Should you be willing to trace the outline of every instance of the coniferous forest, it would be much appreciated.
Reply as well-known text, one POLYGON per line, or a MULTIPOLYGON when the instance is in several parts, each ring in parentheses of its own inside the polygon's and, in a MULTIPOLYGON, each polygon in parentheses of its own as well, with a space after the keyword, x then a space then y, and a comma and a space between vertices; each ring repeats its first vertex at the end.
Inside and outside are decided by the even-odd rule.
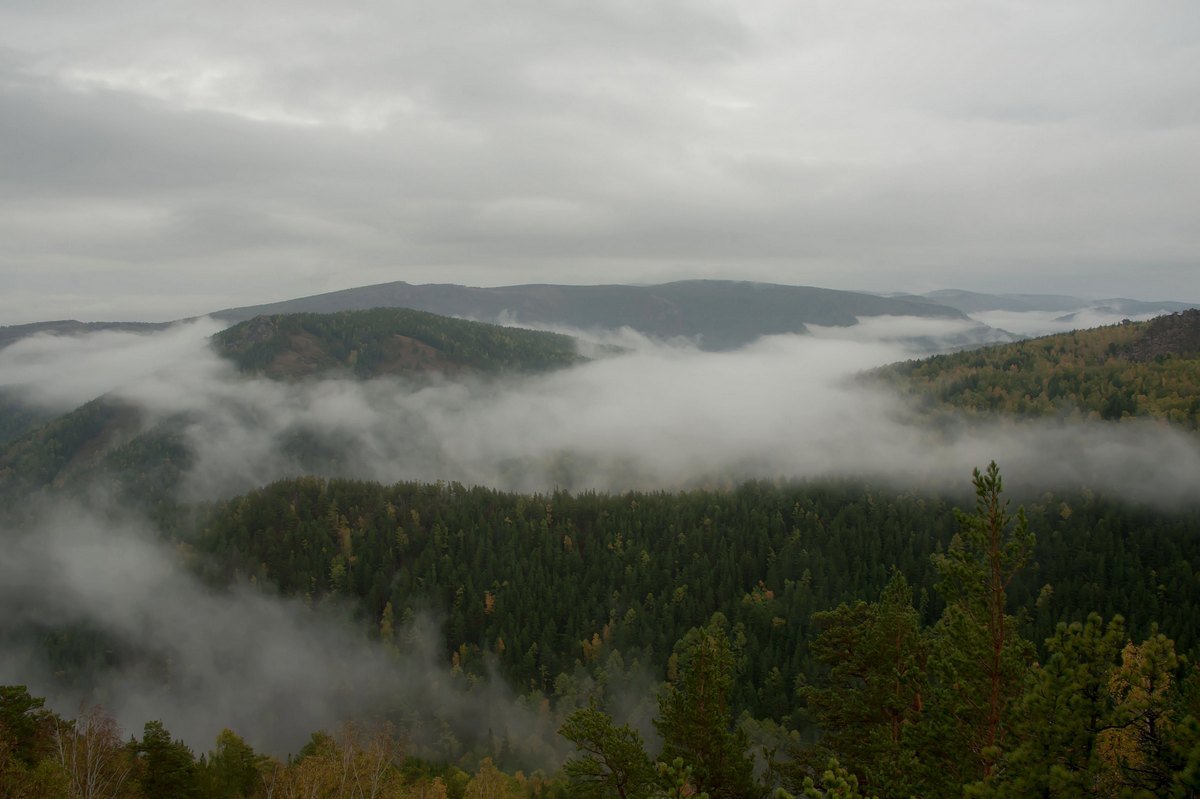
MULTIPOLYGON (((15 440, 2 456, 9 492, 43 501, 84 490, 72 480, 101 462, 129 501, 138 496, 179 563, 214 596, 263 595, 312 614, 337 612, 397 671, 412 668, 413 652, 461 702, 456 719, 434 703, 417 709, 399 698, 325 728, 299 731, 302 743, 284 752, 227 727, 206 747, 181 739, 161 719, 145 718, 141 730, 122 728, 98 695, 72 715, 21 683, 0 687, 0 796, 243 799, 266 797, 721 797, 1191 797, 1200 786, 1200 505, 1152 505, 1089 490, 1008 489, 995 462, 943 491, 858 479, 758 480, 670 491, 520 493, 450 482, 393 484, 313 476, 289 477, 235 497, 184 502, 172 492, 190 462, 182 440, 139 424, 117 405, 98 401, 15 440), (495 706, 529 721, 501 727, 495 706)), ((1145 415, 1194 431, 1194 356, 1173 322, 1127 325, 897 365, 867 378, 896 382, 923 408, 1111 418, 1145 415), (1076 361, 1088 379, 1070 383, 1076 361)), ((387 314, 262 318, 234 328, 217 341, 241 368, 295 381, 315 369, 376 370, 383 364, 461 369, 564 368, 575 359, 563 339, 401 315, 406 333, 395 332, 387 314), (495 335, 509 343, 486 355, 495 335)), ((180 665, 108 630, 27 621, 3 631, 5 645, 38 645, 56 684, 88 696, 105 671, 136 668, 170 684, 180 665)))

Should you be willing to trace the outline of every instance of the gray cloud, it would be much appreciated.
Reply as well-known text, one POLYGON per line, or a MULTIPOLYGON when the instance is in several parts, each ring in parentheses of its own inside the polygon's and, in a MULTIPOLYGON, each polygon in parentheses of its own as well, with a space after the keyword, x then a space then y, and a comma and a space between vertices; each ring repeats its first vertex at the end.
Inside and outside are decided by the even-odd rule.
POLYGON ((0 16, 0 269, 7 277, 0 322, 64 316, 168 318, 242 304, 394 279, 495 284, 530 281, 593 282, 725 276, 880 290, 940 287, 1200 298, 1192 208, 1199 204, 1200 23, 1188 2, 1000 4, 954 7, 926 1, 890 10, 871 3, 629 3, 393 4, 256 3, 253 7, 124 1, 105 5, 7 3, 0 16))

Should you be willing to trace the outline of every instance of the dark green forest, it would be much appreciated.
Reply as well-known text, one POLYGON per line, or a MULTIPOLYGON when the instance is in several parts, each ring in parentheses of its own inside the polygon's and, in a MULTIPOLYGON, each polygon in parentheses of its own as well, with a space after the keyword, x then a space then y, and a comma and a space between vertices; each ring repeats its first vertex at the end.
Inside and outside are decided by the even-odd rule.
POLYGON ((548 371, 573 365, 582 361, 571 336, 467 321, 404 308, 381 308, 325 314, 305 313, 255 317, 214 335, 214 348, 245 372, 261 372, 273 377, 296 378, 339 369, 360 378, 391 374, 469 371, 483 373, 548 371))
MULTIPOLYGON (((740 629, 751 657, 733 698, 737 708, 787 724, 799 708, 791 686, 816 670, 808 649, 815 612, 878 593, 898 569, 917 589, 924 621, 933 621, 942 610, 932 558, 948 546, 957 528, 953 499, 846 483, 782 485, 749 483, 727 492, 520 495, 450 484, 380 484, 307 478, 282 482, 211 508, 194 543, 215 579, 237 573, 317 602, 328 596, 353 597, 366 624, 377 626, 387 612, 398 620, 426 608, 445 613, 445 652, 468 670, 481 670, 484 658, 495 658, 507 679, 523 689, 553 691, 555 678, 580 663, 601 662, 613 651, 661 665, 686 631, 720 612, 740 629)), ((1084 619, 1090 611, 1125 614, 1135 635, 1159 623, 1186 652, 1200 642, 1200 510, 1167 513, 1087 495, 1044 495, 1025 507, 1038 543, 1031 562, 1009 589, 1013 602, 1029 611, 1021 630, 1033 640, 1043 640, 1061 619, 1084 619)))
MULTIPOLYGON (((268 754, 227 728, 206 751, 195 750, 155 719, 125 731, 103 707, 81 707, 73 718, 19 684, 0 687, 0 797, 192 797, 196 799, 570 797, 757 799, 796 797, 1196 797, 1200 779, 1200 504, 1162 508, 1087 491, 1044 493, 1025 475, 1005 475, 1020 491, 1006 492, 996 464, 963 478, 959 491, 914 490, 860 480, 762 481, 675 492, 522 494, 449 483, 378 483, 307 476, 276 482, 235 498, 186 505, 175 492, 191 457, 172 419, 147 428, 137 408, 103 397, 10 442, 0 454, 0 492, 13 519, 109 479, 109 497, 149 518, 181 563, 217 594, 248 590, 286 597, 307 612, 347 609, 362 635, 398 664, 418 619, 436 619, 435 667, 477 702, 494 679, 553 728, 572 755, 562 764, 530 753, 554 748, 485 731, 461 741, 429 719, 381 708, 378 716, 315 731, 297 752, 268 754), (628 692, 637 690, 651 720, 630 718, 628 692)), ((896 365, 865 378, 897 386, 930 414, 1018 415, 1113 421, 1142 417, 1194 431, 1198 413, 1199 311, 896 365)), ((290 380, 321 374, 497 375, 567 367, 579 359, 571 339, 397 311, 256 318, 220 335, 214 344, 244 371, 290 380)), ((88 624, 53 626, 0 627, 0 645, 36 645, 58 684, 86 694, 109 669, 167 675, 170 664, 88 624)))
MULTIPOLYGON (((352 601, 364 628, 389 646, 402 646, 406 621, 419 610, 441 611, 444 666, 468 681, 493 665, 525 695, 550 699, 578 753, 560 773, 526 772, 508 746, 472 751, 439 766, 406 756, 404 735, 393 729, 357 727, 320 732, 287 762, 264 758, 231 732, 201 759, 159 726, 145 732, 178 759, 179 796, 608 796, 883 796, 1191 796, 1200 783, 1200 679, 1194 666, 1200 602, 1199 510, 1169 513, 1089 496, 1042 495, 1013 511, 994 468, 975 477, 976 499, 927 496, 848 483, 781 485, 750 483, 728 492, 520 495, 454 485, 378 484, 305 478, 277 483, 243 497, 199 509, 188 558, 213 585, 246 580, 318 603, 352 601), (652 755, 641 735, 606 713, 607 686, 618 686, 629 668, 647 668, 659 682, 655 725, 663 748, 652 755), (346 787, 346 770, 360 758, 373 766, 379 794, 346 787), (242 782, 215 775, 229 746, 242 754, 242 782)), ((71 767, 50 743, 77 730, 13 686, 6 701, 9 754, 5 780, 52 792, 71 767)), ((156 796, 146 742, 112 737, 110 755, 122 768, 127 796, 156 796)), ((56 654, 66 679, 87 680, 87 636, 75 647, 60 635, 56 654)))

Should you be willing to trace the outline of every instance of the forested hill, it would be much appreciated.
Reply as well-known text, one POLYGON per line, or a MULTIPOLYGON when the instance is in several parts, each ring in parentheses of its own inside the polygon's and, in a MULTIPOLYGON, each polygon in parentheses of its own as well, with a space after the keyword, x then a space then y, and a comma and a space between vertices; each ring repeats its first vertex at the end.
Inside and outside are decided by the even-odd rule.
MULTIPOLYGON (((280 482, 214 507, 193 546, 212 557, 219 577, 237 571, 296 596, 353 598, 369 625, 378 629, 423 608, 446 614, 444 649, 460 668, 483 671, 492 657, 517 689, 554 691, 558 674, 571 673, 579 664, 603 663, 615 650, 663 668, 675 640, 721 611, 744 635, 745 679, 734 691, 736 704, 758 716, 784 720, 797 711, 794 681, 816 669, 806 643, 814 633, 811 614, 845 601, 878 595, 896 567, 917 587, 929 619, 938 615, 931 556, 947 547, 958 525, 951 500, 880 490, 848 483, 777 486, 753 482, 730 492, 522 495, 454 485, 382 484, 304 478, 280 482)), ((1037 543, 1035 562, 1009 589, 1015 606, 1027 609, 1028 636, 1037 642, 1052 634, 1056 621, 1082 619, 1089 610, 1125 614, 1135 634, 1145 634, 1155 622, 1186 651, 1200 642, 1200 545, 1196 512, 1161 513, 1091 496, 1044 496, 1026 508, 1037 543)))
POLYGON ((1142 417, 1165 420, 1191 430, 1197 429, 1200 412, 1200 310, 1190 310, 1141 322, 1128 322, 900 363, 878 370, 874 375, 923 400, 971 412, 1114 420, 1142 417))
POLYGON ((473 322, 402 308, 379 308, 326 314, 304 313, 256 317, 214 335, 214 346, 220 354, 234 361, 242 371, 260 372, 276 378, 294 378, 329 372, 340 372, 366 378, 385 374, 458 373, 538 372, 569 366, 584 360, 577 352, 575 341, 566 335, 473 322))
MULTIPOLYGON (((520 702, 577 748, 562 768, 528 774, 529 728, 491 728, 480 708, 495 692, 468 693, 471 741, 459 740, 440 709, 424 715, 402 705, 385 716, 406 726, 356 724, 318 733, 285 763, 261 756, 228 728, 202 759, 155 721, 130 740, 96 708, 71 725, 20 686, 0 686, 0 796, 75 799, 71 781, 86 773, 114 774, 129 798, 261 799, 282 796, 478 799, 561 799, 583 797, 755 799, 879 799, 1054 796, 1191 797, 1200 789, 1200 671, 1194 666, 1200 605, 1195 509, 1167 514, 1093 497, 1045 495, 1011 515, 994 465, 974 475, 975 512, 955 511, 945 498, 888 492, 847 483, 777 486, 754 482, 728 492, 520 495, 456 486, 291 479, 200 511, 201 529, 178 552, 219 583, 241 567, 245 581, 316 603, 351 604, 396 663, 411 641, 406 620, 416 608, 444 611, 444 677, 470 691, 497 667, 524 695, 520 702), (627 707, 651 671, 646 699, 657 698, 653 742, 609 715, 627 707), (420 750, 401 743, 409 730, 430 734, 420 750)), ((38 634, 60 679, 84 678, 100 663, 141 664, 133 644, 75 628, 38 634)), ((169 675, 177 654, 147 671, 169 675)))
MULTIPOLYGON (((565 335, 482 324, 403 309, 379 309, 322 315, 304 314, 256 318, 215 335, 212 346, 243 370, 285 380, 320 375, 365 379, 386 374, 415 378, 436 374, 449 377, 541 372, 570 366, 586 359, 577 353, 575 340, 565 335)), ((153 421, 134 404, 105 396, 47 422, 0 445, 0 499, 50 487, 78 487, 98 477, 113 477, 139 505, 151 504, 170 495, 181 474, 192 464, 183 431, 188 420, 181 416, 153 421)), ((300 464, 311 462, 309 442, 300 434, 290 438, 288 454, 300 464)))

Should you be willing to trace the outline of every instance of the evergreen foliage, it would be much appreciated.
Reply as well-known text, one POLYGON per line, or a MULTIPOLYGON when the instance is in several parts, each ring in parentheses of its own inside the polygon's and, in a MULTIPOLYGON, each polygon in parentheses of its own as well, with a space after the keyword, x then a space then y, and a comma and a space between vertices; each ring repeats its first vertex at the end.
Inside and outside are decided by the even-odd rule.
POLYGON ((736 657, 724 617, 717 613, 707 626, 691 630, 676 646, 677 676, 667 684, 659 698, 659 718, 654 722, 663 739, 662 761, 681 760, 692 767, 692 780, 697 790, 714 799, 749 799, 759 794, 752 777, 753 763, 746 755, 748 741, 744 730, 732 727, 730 696, 736 675, 736 657))
POLYGON ((895 364, 875 371, 874 377, 924 402, 925 410, 935 414, 940 406, 977 414, 1001 413, 1048 418, 1117 420, 1140 417, 1164 420, 1188 430, 1196 430, 1200 419, 1200 358, 1196 349, 1176 345, 1180 323, 1200 331, 1200 312, 1188 312, 1145 322, 1121 324, 1049 336, 895 364))
POLYGON ((560 735, 571 741, 582 754, 568 760, 564 767, 564 773, 572 786, 574 794, 585 799, 614 796, 620 799, 644 799, 649 796, 655 781, 655 774, 640 736, 627 725, 617 727, 610 716, 597 708, 594 700, 588 707, 579 709, 570 715, 560 729, 560 735))
POLYGON ((506 674, 570 707, 580 696, 575 676, 618 681, 636 651, 665 673, 655 723, 664 743, 654 766, 641 737, 590 702, 568 715, 561 732, 579 752, 557 776, 509 774, 502 754, 438 767, 411 763, 393 730, 349 725, 333 733, 321 731, 287 763, 266 758, 228 729, 199 760, 157 720, 146 723, 141 740, 125 741, 114 721, 97 708, 65 721, 20 686, 0 686, 0 796, 249 799, 264 797, 541 797, 829 797, 1194 796, 1200 780, 1200 673, 1187 653, 1195 647, 1197 551, 1194 511, 1167 514, 1090 497, 1041 497, 1011 514, 995 464, 974 475, 975 512, 957 514, 948 500, 841 485, 777 486, 749 484, 733 491, 660 494, 527 496, 459 487, 294 479, 207 509, 195 545, 217 581, 236 569, 316 602, 336 595, 358 603, 364 623, 395 647, 414 608, 451 607, 445 626, 447 660, 462 675, 494 656, 506 674), (766 731, 774 724, 795 748, 756 777, 748 730, 766 731), (1080 610, 1118 603, 1137 608, 1135 623, 1105 610, 1111 621, 1080 610), (1040 656, 1030 636, 1049 624, 1040 656))
MULTIPOLYGON (((719 611, 745 640, 743 676, 733 687, 733 709, 801 726, 794 683, 819 672, 809 647, 818 630, 813 613, 880 594, 896 569, 909 580, 922 624, 935 623, 944 607, 932 555, 949 553, 959 523, 949 499, 835 483, 778 486, 752 482, 731 491, 528 496, 455 485, 377 484, 300 477, 209 508, 192 546, 209 557, 213 580, 237 573, 315 602, 335 596, 356 601, 366 626, 378 631, 390 602, 394 621, 428 608, 444 615, 444 653, 467 672, 483 673, 485 658, 495 658, 501 673, 518 689, 555 693, 558 675, 602 668, 612 651, 663 670, 675 641, 719 611)), ((1012 606, 1026 609, 1019 628, 1026 639, 1040 641, 1052 634, 1058 621, 1124 612, 1134 635, 1145 635, 1156 620, 1186 653, 1196 646, 1200 622, 1200 539, 1200 511, 1166 513, 1092 496, 1046 495, 1026 504, 1029 530, 1037 536, 1033 560, 1005 589, 1012 606)))
POLYGON ((386 374, 471 370, 482 373, 546 371, 571 366, 584 360, 577 352, 574 339, 566 335, 480 323, 402 308, 380 308, 324 314, 306 313, 256 317, 214 335, 214 345, 219 353, 233 360, 243 372, 261 372, 276 377, 300 377, 336 369, 362 378, 386 374))

